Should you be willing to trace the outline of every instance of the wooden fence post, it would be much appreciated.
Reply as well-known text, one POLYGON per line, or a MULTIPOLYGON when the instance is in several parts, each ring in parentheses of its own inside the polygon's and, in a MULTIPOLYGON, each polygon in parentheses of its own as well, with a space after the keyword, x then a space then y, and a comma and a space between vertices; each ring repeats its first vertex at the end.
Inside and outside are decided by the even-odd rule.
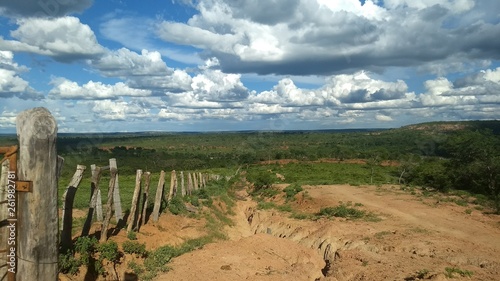
POLYGON ((96 210, 98 221, 102 221, 102 203, 100 194, 99 183, 101 175, 101 168, 92 163, 91 168, 91 198, 89 204, 89 208, 86 220, 83 226, 81 236, 87 236, 89 233, 92 224, 92 220, 94 215, 94 210, 96 210), (98 199, 100 208, 100 214, 96 209, 97 209, 98 199))
MULTIPOLYGON (((151 174, 150 172, 147 172, 143 175, 145 176, 144 189, 143 194, 143 198, 142 203, 143 201, 142 209, 142 213, 137 221, 136 228, 138 232, 142 223, 143 226, 144 225, 146 220, 146 216, 148 204, 149 188, 150 184, 151 174)), ((141 214, 141 209, 140 212, 141 214)))
POLYGON ((197 177, 197 173, 195 172, 193 172, 193 186, 194 190, 198 190, 199 189, 197 177))
POLYGON ((115 217, 118 225, 119 223, 120 225, 120 220, 123 220, 123 215, 122 211, 120 193, 118 176, 119 176, 116 159, 115 158, 111 158, 110 160, 109 158, 109 163, 110 169, 114 169, 117 171, 115 177, 115 185, 113 197, 114 199, 113 205, 115 213, 115 217))
POLYGON ((187 191, 188 195, 191 195, 193 190, 193 182, 191 172, 188 172, 188 187, 187 191))
POLYGON ((165 172, 162 170, 160 174, 158 185, 156 192, 155 201, 152 214, 152 218, 153 222, 157 222, 159 218, 159 214, 161 206, 161 202, 163 197, 163 193, 165 180, 165 172))
POLYGON ((57 280, 58 274, 58 206, 57 159, 56 141, 57 131, 57 125, 55 120, 48 110, 44 108, 34 108, 20 113, 16 120, 17 134, 19 142, 19 154, 17 172, 19 181, 32 181, 32 190, 28 192, 18 192, 17 218, 17 246, 18 262, 16 279, 20 281, 45 280, 57 280))
POLYGON ((186 196, 185 184, 184 179, 184 175, 183 171, 180 172, 181 182, 181 195, 182 197, 186 196))
POLYGON ((173 196, 172 198, 176 196, 178 192, 178 182, 177 175, 174 169, 174 183, 173 196))
POLYGON ((171 179, 169 195, 168 196, 167 201, 169 204, 172 199, 174 194, 174 193, 176 178, 176 171, 174 170, 172 170, 171 175, 171 179))
POLYGON ((142 170, 138 169, 136 172, 136 182, 134 191, 132 201, 130 212, 127 222, 127 233, 131 232, 135 222, 137 215, 137 211, 136 213, 141 187, 141 180, 143 172, 142 170))
POLYGON ((107 236, 108 227, 112 216, 113 206, 113 202, 115 183, 116 178, 117 170, 116 168, 110 168, 110 179, 108 193, 108 197, 106 207, 106 216, 103 221, 102 225, 101 232, 100 242, 106 242, 108 237, 107 236))
POLYGON ((72 244, 72 221, 74 197, 75 197, 77 189, 82 179, 86 166, 82 165, 77 165, 77 168, 67 188, 63 195, 62 202, 62 223, 60 224, 61 232, 61 252, 65 253, 71 248, 72 244))
MULTIPOLYGON (((0 185, 0 201, 8 200, 8 194, 7 189, 8 183, 9 161, 8 159, 1 164, 0 185)), ((5 225, 0 228, 0 249, 4 249, 8 248, 8 239, 9 229, 5 225)), ((2 263, 0 267, 0 278, 7 275, 7 268, 2 261, 8 261, 8 256, 7 258, 8 251, 0 253, 0 259, 2 263)), ((8 209, 6 205, 0 204, 0 221, 3 221, 4 219, 8 219, 8 209)))

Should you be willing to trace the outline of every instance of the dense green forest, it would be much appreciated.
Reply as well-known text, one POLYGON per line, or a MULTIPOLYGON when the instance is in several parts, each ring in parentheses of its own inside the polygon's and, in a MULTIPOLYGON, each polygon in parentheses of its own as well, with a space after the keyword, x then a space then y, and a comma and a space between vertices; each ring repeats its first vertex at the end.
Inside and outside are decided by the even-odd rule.
MULTIPOLYGON (((398 184, 411 185, 443 191, 458 189, 487 196, 496 203, 497 210, 500 210, 500 121, 472 121, 468 122, 437 122, 406 126, 401 128, 384 130, 294 131, 269 132, 179 133, 124 133, 60 134, 57 141, 58 153, 66 159, 61 181, 62 189, 73 173, 77 164, 106 166, 109 158, 117 158, 120 174, 124 176, 125 183, 132 182, 137 168, 157 174, 162 170, 195 170, 214 171, 220 174, 230 174, 239 169, 246 170, 250 177, 270 171, 284 175, 284 182, 307 184, 347 183, 354 184, 398 184)), ((0 146, 16 144, 16 136, 0 135, 0 146)))

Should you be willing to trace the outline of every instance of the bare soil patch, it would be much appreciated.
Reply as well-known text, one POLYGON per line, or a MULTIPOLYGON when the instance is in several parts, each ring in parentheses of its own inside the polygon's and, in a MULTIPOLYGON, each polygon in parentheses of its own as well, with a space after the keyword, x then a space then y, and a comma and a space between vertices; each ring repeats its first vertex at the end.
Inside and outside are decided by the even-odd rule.
MULTIPOLYGON (((339 218, 294 219, 289 212, 257 209, 257 203, 250 198, 244 189, 237 192, 233 219, 234 225, 225 227, 228 240, 206 245, 202 248, 175 258, 168 265, 170 270, 157 276, 155 280, 217 280, 222 281, 245 280, 313 280, 330 281, 371 280, 497 280, 500 275, 500 216, 488 214, 475 209, 473 205, 464 206, 430 197, 415 195, 403 191, 397 186, 370 186, 325 185, 321 186, 303 186, 304 191, 296 195, 296 200, 289 204, 296 213, 309 214, 317 213, 322 208, 337 205, 341 202, 376 215, 378 220, 351 219, 339 218)), ((187 240, 205 235, 204 220, 171 215, 164 213, 156 225, 150 223, 142 227, 136 238, 139 243, 145 243, 148 251, 164 245, 178 245, 187 240)), ((124 255, 116 267, 116 274, 91 280, 116 280, 115 275, 124 280, 125 272, 130 272, 126 265, 136 257, 124 255)), ((128 239, 121 230, 117 235, 110 238, 120 244, 128 239)), ((61 280, 84 280, 85 271, 76 276, 61 276, 61 280)), ((285 204, 284 199, 282 194, 271 200, 277 204, 285 204)), ((220 210, 225 210, 225 206, 221 203, 220 210)), ((277 185, 281 189, 287 185, 277 185)))
MULTIPOLYGON (((343 218, 311 220, 299 220, 290 218, 290 213, 284 213, 274 210, 257 210, 253 201, 241 200, 237 204, 234 226, 228 229, 229 241, 209 245, 203 249, 182 256, 171 262, 172 270, 157 279, 160 280, 262 280, 449 280, 481 280, 497 280, 500 275, 500 217, 474 210, 469 215, 464 211, 468 208, 451 203, 438 202, 434 199, 412 195, 394 186, 371 186, 355 187, 347 185, 330 185, 326 186, 304 186, 308 196, 298 195, 293 207, 301 212, 316 213, 323 207, 339 205, 339 201, 355 204, 361 209, 377 214, 381 221, 349 220, 343 218)), ((278 203, 283 198, 275 198, 278 203)))

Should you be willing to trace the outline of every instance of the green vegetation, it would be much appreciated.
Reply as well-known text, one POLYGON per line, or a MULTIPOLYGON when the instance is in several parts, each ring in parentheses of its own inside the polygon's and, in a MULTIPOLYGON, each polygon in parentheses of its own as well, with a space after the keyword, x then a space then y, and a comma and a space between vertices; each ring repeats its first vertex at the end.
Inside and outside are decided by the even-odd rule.
POLYGON ((473 273, 473 272, 468 270, 464 270, 454 267, 446 267, 445 270, 445 276, 448 278, 455 278, 457 275, 461 277, 472 277, 473 273))
POLYGON ((285 188, 284 187, 283 192, 285 192, 286 197, 286 201, 294 201, 295 199, 295 195, 296 195, 304 189, 298 184, 294 183, 289 185, 285 188))
POLYGON ((349 207, 347 205, 341 204, 340 205, 333 207, 329 207, 321 208, 319 212, 315 215, 322 217, 326 217, 329 218, 334 217, 338 217, 352 219, 358 219, 363 217, 367 214, 366 213, 365 211, 349 207))
POLYGON ((73 275, 78 273, 81 266, 91 268, 99 275, 106 275, 103 264, 106 261, 114 263, 118 262, 120 255, 117 243, 113 241, 109 241, 101 244, 100 245, 95 237, 79 237, 75 243, 74 248, 65 253, 61 253, 59 256, 59 271, 63 273, 68 273, 73 275))
POLYGON ((147 253, 145 244, 134 241, 124 241, 122 245, 123 251, 124 253, 129 254, 134 254, 141 257, 146 257, 148 253, 147 253))
MULTIPOLYGON (((259 132, 207 133, 128 133, 106 134, 59 134, 58 139, 58 153, 66 159, 59 183, 61 192, 66 188, 77 164, 85 165, 89 171, 91 163, 106 167, 109 158, 116 158, 118 163, 120 186, 124 211, 128 211, 134 187, 136 169, 152 172, 150 193, 154 194, 160 170, 194 171, 199 170, 224 175, 232 175, 239 168, 247 173, 248 180, 255 184, 256 189, 265 189, 278 180, 275 173, 283 175, 287 184, 350 184, 354 185, 398 183, 432 188, 441 191, 464 190, 483 195, 500 211, 500 191, 499 182, 500 152, 497 148, 499 143, 500 121, 475 121, 471 122, 438 122, 413 125, 391 130, 348 130, 326 131, 259 132), (278 162, 284 159, 293 159, 298 162, 278 162), (394 161, 397 165, 387 165, 388 160, 394 161), (335 160, 319 163, 323 159, 335 160), (362 160, 353 164, 352 159, 362 160)), ((87 208, 90 196, 88 188, 82 188, 77 192, 74 204, 76 208, 87 208)), ((0 139, 0 145, 10 145, 17 143, 16 136, 2 135, 0 139)), ((110 175, 104 171, 100 186, 102 194, 106 194, 110 175)), ((88 170, 80 186, 90 186, 88 170)), ((170 180, 168 174, 166 182, 170 180)))

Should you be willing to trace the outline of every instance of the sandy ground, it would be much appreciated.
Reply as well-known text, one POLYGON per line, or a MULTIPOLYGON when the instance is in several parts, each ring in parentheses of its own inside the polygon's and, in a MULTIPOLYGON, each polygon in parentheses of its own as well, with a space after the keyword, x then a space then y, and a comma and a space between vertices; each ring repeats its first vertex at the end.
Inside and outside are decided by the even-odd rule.
MULTIPOLYGON (((229 240, 207 245, 200 249, 173 259, 169 264, 171 270, 158 276, 155 280, 206 280, 210 281, 259 280, 273 281, 290 280, 344 281, 353 280, 500 280, 500 216, 486 213, 475 209, 476 205, 461 206, 439 198, 414 195, 395 186, 372 186, 327 185, 321 186, 303 186, 304 191, 298 194, 291 207, 298 212, 312 214, 324 207, 335 206, 342 202, 374 214, 378 220, 351 220, 340 218, 330 219, 322 218, 315 220, 305 219, 301 220, 290 218, 290 214, 272 210, 258 210, 255 203, 244 190, 239 191, 233 218, 235 225, 225 229, 229 240), (447 268, 455 268, 457 272, 451 278, 445 274, 447 268)), ((148 251, 163 245, 177 245, 188 239, 204 236, 204 221, 166 214, 162 214, 158 223, 143 226, 137 236, 138 242, 146 244, 148 251)), ((100 278, 96 280, 123 280, 131 257, 126 256, 116 268, 116 277, 100 278)), ((61 276, 61 280, 85 280, 83 271, 79 276, 61 276)), ((125 233, 121 231, 110 239, 120 242, 127 240, 125 233)), ((285 199, 278 195, 273 201, 281 205, 285 199)))
POLYGON ((443 202, 438 199, 412 195, 394 186, 371 187, 356 187, 345 185, 304 187, 308 196, 298 195, 293 207, 308 213, 318 212, 321 207, 334 206, 341 202, 362 205, 358 208, 375 213, 380 221, 351 220, 341 219, 298 220, 289 218, 289 214, 271 210, 264 211, 255 209, 255 203, 248 199, 239 201, 236 209, 235 226, 228 229, 230 240, 209 245, 200 250, 176 258, 170 265, 172 270, 155 280, 340 280, 500 280, 500 216, 484 214, 470 205, 463 207, 451 202, 443 202), (453 268, 473 275, 454 273, 452 279, 445 275, 446 268, 453 268), (467 208, 473 212, 466 214, 467 208))

